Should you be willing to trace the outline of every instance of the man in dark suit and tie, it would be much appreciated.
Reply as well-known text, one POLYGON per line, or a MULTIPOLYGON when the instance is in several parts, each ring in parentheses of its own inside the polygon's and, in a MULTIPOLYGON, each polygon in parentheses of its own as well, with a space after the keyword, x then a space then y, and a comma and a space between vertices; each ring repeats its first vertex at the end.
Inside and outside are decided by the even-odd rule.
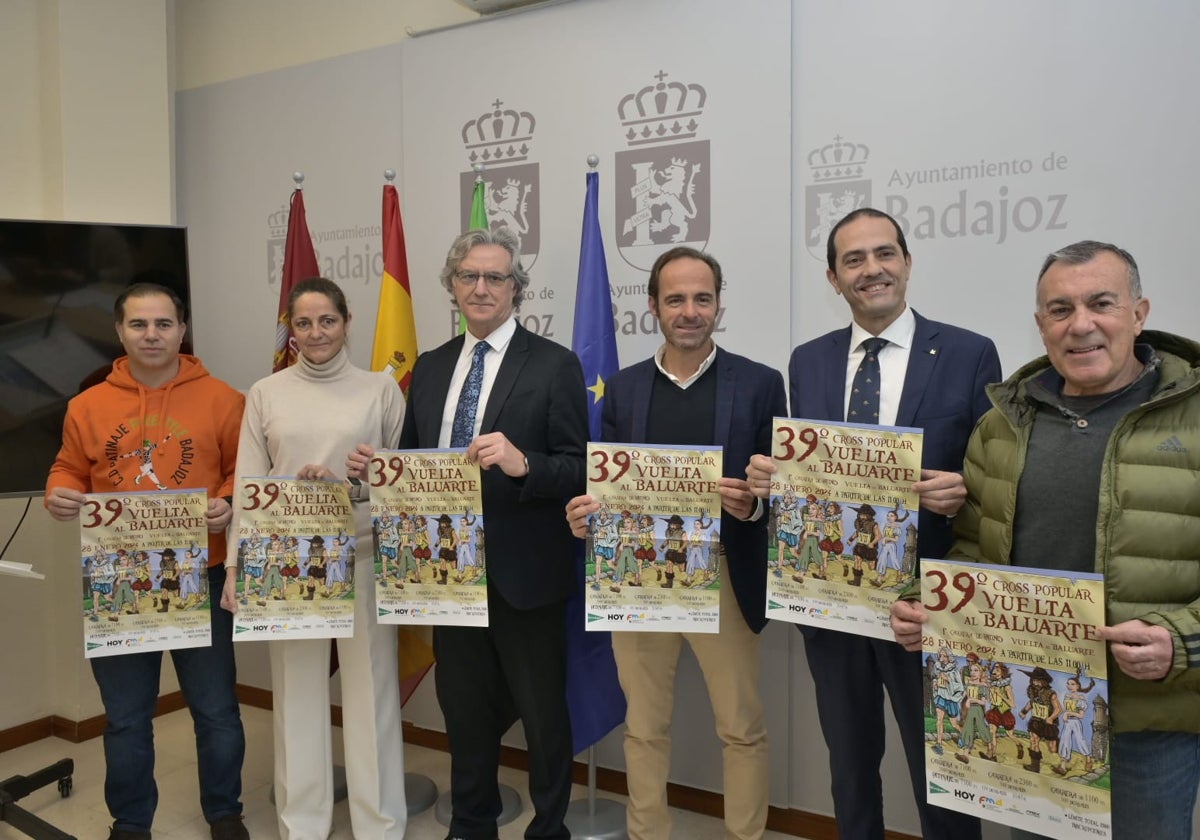
MULTIPOLYGON (((723 447, 723 476, 719 486, 723 510, 719 534, 728 573, 721 586, 719 633, 623 632, 612 634, 619 679, 627 699, 625 752, 629 797, 626 822, 631 840, 669 840, 671 833, 666 794, 675 673, 683 641, 687 639, 703 671, 723 748, 725 835, 732 838, 761 838, 765 829, 769 780, 764 712, 758 688, 760 666, 759 633, 765 625, 766 517, 743 477, 751 454, 770 452, 771 420, 787 411, 782 379, 777 371, 717 347, 711 338, 718 314, 723 283, 719 264, 713 257, 685 246, 662 253, 651 270, 648 286, 650 311, 657 317, 666 344, 652 358, 620 371, 605 384, 601 439, 610 442, 723 447)), ((586 536, 588 520, 601 506, 589 495, 574 497, 566 509, 575 536, 586 536)), ((643 586, 680 585, 678 576, 661 584, 646 577, 643 586)))
MULTIPOLYGON (((894 219, 880 211, 864 207, 845 216, 831 231, 827 245, 828 283, 850 306, 853 323, 795 348, 788 370, 792 417, 815 420, 920 427, 924 430, 921 480, 913 486, 919 494, 919 557, 943 558, 953 541, 951 520, 967 498, 961 472, 967 442, 978 418, 991 407, 983 388, 1000 379, 999 357, 992 342, 981 335, 924 318, 906 305, 905 293, 912 262, 903 233, 894 219)), ((905 751, 925 839, 961 840, 980 837, 979 820, 926 804, 924 757, 925 743, 920 654, 907 652, 893 642, 802 625, 808 662, 814 679, 821 728, 829 750, 833 798, 840 837, 850 840, 882 840, 884 833, 880 764, 885 750, 882 688, 886 686, 905 751)), ((766 498, 773 467, 769 458, 755 455, 747 472, 754 493, 766 498)), ((850 583, 861 585, 861 572, 850 583)))
MULTIPOLYGON (((571 534, 561 514, 564 500, 582 491, 588 422, 581 365, 572 351, 527 331, 513 318, 530 278, 520 264, 518 239, 509 229, 473 230, 455 239, 440 277, 465 318, 468 332, 417 358, 399 449, 465 447, 469 458, 481 466, 490 624, 485 628, 438 626, 434 632, 436 692, 445 718, 451 755, 452 820, 450 838, 495 839, 501 806, 497 777, 501 737, 519 717, 528 743, 530 795, 535 814, 524 835, 528 838, 569 838, 563 820, 570 800, 572 743, 565 693, 565 604, 575 582, 571 534)), ((370 451, 362 448, 348 460, 352 475, 363 470, 370 451)))

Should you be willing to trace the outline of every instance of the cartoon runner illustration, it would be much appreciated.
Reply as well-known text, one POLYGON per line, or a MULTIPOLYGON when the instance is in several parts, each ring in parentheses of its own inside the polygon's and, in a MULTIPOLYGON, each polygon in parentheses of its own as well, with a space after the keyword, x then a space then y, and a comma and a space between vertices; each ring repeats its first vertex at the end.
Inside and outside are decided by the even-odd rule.
POLYGON ((458 553, 456 581, 461 583, 468 578, 467 570, 470 570, 469 578, 474 580, 478 575, 474 537, 476 518, 468 508, 460 519, 460 526, 458 532, 458 553))
MULTIPOLYGON (((376 539, 381 565, 379 582, 386 588, 389 568, 396 567, 396 587, 402 589, 400 565, 398 561, 401 538, 398 525, 389 512, 385 510, 381 514, 376 523, 376 539)), ((406 513, 399 514, 406 519, 406 513)))
POLYGON ((340 595, 348 589, 347 578, 349 539, 344 530, 339 529, 339 533, 332 542, 328 564, 328 574, 327 583, 330 587, 332 596, 340 595))
POLYGON ((633 579, 631 586, 641 587, 641 564, 638 558, 639 530, 638 519, 628 509, 622 512, 619 526, 618 553, 611 591, 620 593, 620 587, 625 581, 627 575, 631 575, 633 579))
POLYGON ((413 583, 420 583, 420 574, 419 561, 414 552, 416 541, 415 522, 406 511, 400 513, 398 580, 395 585, 399 590, 404 588, 404 580, 413 583))
MULTIPOLYGON (((249 540, 243 542, 241 547, 243 566, 243 590, 241 602, 245 606, 252 594, 251 580, 262 582, 267 560, 267 545, 259 531, 254 529, 249 540)), ((265 599, 265 593, 261 592, 260 586, 259 600, 265 599)))
POLYGON ((972 651, 967 653, 967 675, 962 710, 963 721, 958 744, 959 748, 955 755, 956 760, 969 764, 969 756, 976 740, 989 742, 990 734, 985 715, 985 708, 989 694, 989 686, 988 675, 977 654, 972 651))
POLYGON ((607 506, 601 507, 597 514, 592 534, 594 567, 593 588, 599 588, 599 582, 604 575, 605 565, 613 569, 618 541, 617 526, 607 506))
POLYGON ((204 551, 193 542, 184 553, 184 558, 180 572, 180 596, 184 608, 191 607, 200 600, 199 574, 201 569, 205 568, 204 559, 204 551))
POLYGON ((157 445, 148 439, 143 439, 141 446, 128 453, 117 456, 117 460, 129 458, 140 458, 139 473, 134 479, 135 486, 140 485, 141 480, 145 478, 156 486, 159 491, 168 489, 159 479, 154 471, 153 462, 153 454, 158 447, 171 439, 171 435, 169 432, 157 445))
MULTIPOLYGON (((415 533, 416 546, 414 554, 418 562, 418 570, 421 563, 433 566, 430 545, 430 538, 426 516, 418 515, 415 521, 415 533)), ((435 568, 432 573, 435 580, 439 577, 435 568)))
POLYGON ((1013 736, 1016 726, 1016 720, 1012 710, 1015 706, 1015 702, 1010 669, 1004 663, 994 662, 990 668, 989 707, 985 713, 985 719, 989 726, 991 737, 986 751, 979 751, 980 757, 997 762, 997 743, 999 730, 1004 729, 1011 740, 1015 743, 1017 752, 1016 758, 1021 761, 1024 756, 1024 748, 1021 742, 1013 736))
POLYGON ((1032 672, 1022 671, 1030 680, 1027 690, 1028 701, 1018 714, 1023 719, 1031 712, 1033 712, 1027 727, 1030 737, 1030 763, 1023 765, 1024 769, 1037 773, 1040 771, 1043 754, 1039 748, 1042 741, 1046 742, 1051 752, 1055 751, 1059 737, 1059 728, 1057 721, 1062 712, 1058 696, 1052 687, 1052 677, 1043 667, 1038 666, 1032 672))
POLYGON ((92 601, 90 621, 98 621, 98 611, 100 607, 108 608, 111 604, 113 591, 117 576, 115 561, 116 555, 108 555, 102 545, 97 545, 92 558, 92 565, 90 583, 92 601))
POLYGON ((117 551, 117 564, 114 570, 114 592, 111 605, 111 610, 108 620, 116 622, 127 606, 131 607, 130 612, 134 614, 138 613, 137 597, 132 588, 132 583, 134 579, 134 558, 123 549, 117 551))
POLYGON ((705 519, 703 512, 693 523, 692 531, 687 534, 687 559, 684 582, 685 586, 701 585, 706 582, 709 565, 707 553, 704 544, 705 537, 704 530, 712 525, 712 518, 705 519))
POLYGON ((160 556, 160 592, 158 613, 167 613, 173 595, 180 607, 183 604, 180 595, 181 586, 179 578, 179 569, 175 549, 168 548, 163 551, 157 552, 160 556))
POLYGON ((143 593, 151 592, 153 588, 152 576, 149 552, 139 550, 134 553, 134 574, 131 586, 135 595, 135 611, 140 613, 141 607, 140 603, 143 593))
MULTIPOLYGON (((800 521, 800 551, 796 563, 797 572, 791 578, 801 584, 804 579, 804 575, 812 564, 818 565, 818 570, 824 561, 820 549, 820 542, 823 536, 825 520, 824 510, 815 496, 810 494, 806 498, 800 521)), ((813 577, 821 577, 818 571, 813 577)))
POLYGON ((854 545, 853 579, 849 585, 861 587, 864 561, 870 565, 874 565, 878 559, 877 545, 881 537, 880 530, 875 518, 875 510, 870 504, 865 504, 855 509, 857 514, 854 524, 854 530, 847 542, 854 545))
POLYGON ((317 535, 308 539, 309 547, 307 559, 308 563, 307 575, 308 579, 307 590, 304 600, 313 600, 316 589, 319 581, 322 598, 330 598, 330 593, 326 584, 328 559, 323 536, 317 535))
POLYGON ((777 561, 775 575, 781 577, 783 568, 790 563, 798 563, 799 555, 799 537, 801 525, 797 499, 792 489, 787 488, 780 500, 776 523, 777 561))
POLYGON ((662 572, 656 565, 657 552, 655 548, 655 524, 653 518, 650 514, 643 514, 638 520, 638 546, 635 552, 635 557, 639 563, 639 580, 642 563, 649 563, 655 570, 657 579, 661 580, 662 572))
POLYGON ((438 551, 437 585, 447 585, 450 568, 457 566, 457 540, 452 521, 448 514, 441 514, 437 520, 437 531, 436 536, 438 551))
POLYGON ((1062 700, 1063 713, 1061 717, 1062 722, 1058 752, 1060 760, 1059 764, 1051 768, 1056 774, 1066 777, 1073 753, 1078 753, 1084 756, 1085 773, 1092 771, 1092 760, 1091 737, 1085 737, 1083 721, 1088 709, 1086 694, 1096 687, 1095 679, 1091 680, 1086 688, 1082 687, 1084 673, 1081 667, 1073 677, 1067 679, 1067 689, 1062 700))
POLYGON ((898 516, 899 507, 897 503, 896 509, 888 511, 882 531, 878 558, 875 568, 876 579, 870 582, 876 588, 885 587, 890 572, 895 570, 897 582, 904 576, 904 562, 901 545, 901 532, 900 523, 908 519, 909 512, 905 510, 903 518, 898 516))
POLYGON ((299 582, 300 572, 300 561, 299 540, 294 536, 287 536, 283 542, 283 561, 280 574, 284 581, 283 590, 284 598, 287 599, 287 585, 289 581, 296 583, 298 597, 303 593, 303 585, 299 582))
POLYGON ((962 732, 956 720, 960 713, 960 704, 965 693, 961 674, 949 647, 942 645, 938 652, 938 660, 935 666, 934 683, 935 688, 934 701, 936 716, 936 743, 932 750, 939 755, 943 755, 944 728, 945 720, 949 719, 952 727, 962 732))
POLYGON ((666 520, 667 526, 663 542, 660 547, 664 550, 666 562, 666 581, 659 586, 663 588, 673 588, 675 576, 681 567, 686 567, 686 556, 684 550, 686 535, 683 528, 683 520, 678 514, 674 514, 666 520))
POLYGON ((819 573, 811 573, 814 578, 827 579, 828 573, 828 562, 835 560, 840 560, 844 547, 843 541, 844 529, 842 518, 842 509, 839 503, 830 501, 825 504, 824 515, 824 534, 818 546, 823 553, 819 573))
POLYGON ((284 543, 278 534, 272 534, 268 542, 260 596, 256 602, 257 606, 266 606, 268 597, 274 600, 283 600, 285 595, 285 581, 282 575, 283 556, 285 550, 284 543))

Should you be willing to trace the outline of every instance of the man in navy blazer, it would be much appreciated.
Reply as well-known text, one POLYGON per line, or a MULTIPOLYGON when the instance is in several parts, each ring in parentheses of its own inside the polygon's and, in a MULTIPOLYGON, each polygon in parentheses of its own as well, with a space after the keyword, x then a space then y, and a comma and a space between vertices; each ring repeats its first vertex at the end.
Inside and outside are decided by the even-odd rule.
MULTIPOLYGON (((583 491, 588 420, 580 360, 568 349, 525 330, 513 317, 530 278, 520 264, 518 237, 507 228, 472 230, 455 239, 440 277, 467 322, 467 333, 421 355, 414 365, 405 419, 398 446, 405 449, 466 445, 468 457, 481 466, 489 615, 487 627, 436 626, 434 632, 436 693, 445 718, 451 756, 452 839, 495 840, 501 807, 497 778, 501 737, 519 717, 523 722, 530 760, 529 789, 535 813, 525 833, 525 838, 568 838, 564 820, 570 797, 572 741, 565 691, 565 605, 575 583, 572 536, 562 516, 563 500, 583 491), (464 402, 472 402, 473 423, 462 422, 469 445, 453 442, 464 402), (482 374, 471 388, 475 355, 482 359, 482 374)), ((351 476, 363 470, 370 451, 361 447, 348 461, 351 476)))
MULTIPOLYGON (((890 215, 865 207, 845 216, 831 231, 827 245, 828 281, 850 306, 853 323, 795 348, 788 370, 792 417, 844 423, 854 374, 865 354, 862 341, 875 336, 887 340, 878 354, 881 377, 878 423, 924 429, 921 480, 913 486, 920 495, 918 545, 920 557, 943 558, 953 542, 951 520, 967 497, 961 474, 966 445, 977 419, 990 408, 984 386, 1001 379, 999 359, 992 341, 978 334, 926 319, 907 306, 905 296, 912 259, 903 233, 890 215)), ((815 687, 821 728, 830 753, 831 785, 840 837, 855 840, 882 840, 884 833, 880 764, 885 750, 882 688, 886 686, 904 746, 924 839, 962 840, 981 836, 978 819, 926 804, 924 720, 920 654, 907 652, 896 643, 837 631, 800 626, 815 687)), ((747 473, 755 493, 766 498, 773 466, 768 458, 755 456, 747 473)))
MULTIPOLYGON (((625 751, 629 795, 627 826, 630 840, 666 840, 671 836, 666 794, 675 672, 683 640, 689 642, 704 674, 723 746, 724 806, 727 837, 760 838, 766 828, 768 769, 764 712, 758 688, 760 661, 758 634, 765 625, 766 515, 743 477, 752 454, 770 452, 771 420, 787 411, 782 379, 777 371, 717 347, 711 338, 720 306, 721 268, 712 256, 684 246, 662 253, 649 273, 649 308, 658 319, 665 343, 654 357, 620 371, 605 384, 601 437, 605 442, 723 447, 721 540, 727 577, 721 584, 719 633, 614 632, 613 647, 619 678, 627 699, 625 751)), ((586 494, 570 500, 567 518, 576 536, 585 537, 589 519, 601 506, 586 494)), ((678 574, 661 581, 643 579, 643 586, 682 586, 678 574)))

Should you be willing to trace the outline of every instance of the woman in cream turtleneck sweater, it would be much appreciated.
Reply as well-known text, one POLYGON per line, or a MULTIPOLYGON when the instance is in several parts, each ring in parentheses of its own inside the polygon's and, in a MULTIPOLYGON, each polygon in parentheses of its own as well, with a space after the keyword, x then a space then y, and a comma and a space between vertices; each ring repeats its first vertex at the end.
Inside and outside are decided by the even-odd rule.
MULTIPOLYGON (((404 406, 400 388, 388 374, 367 372, 351 364, 344 344, 351 318, 342 289, 325 278, 311 278, 296 285, 288 299, 288 314, 299 352, 296 364, 257 382, 249 392, 239 443, 236 476, 344 477, 345 454, 364 441, 379 449, 395 444, 402 425, 404 406)), ((342 683, 343 733, 352 831, 355 838, 402 838, 406 824, 395 627, 378 625, 374 615, 373 569, 374 549, 368 504, 354 503, 357 550, 354 636, 337 640, 342 683)), ((329 639, 269 641, 274 711, 275 768, 274 783, 280 837, 284 840, 326 840, 332 827, 333 797, 329 678, 329 639)), ((236 610, 235 573, 228 576, 222 606, 236 610)))

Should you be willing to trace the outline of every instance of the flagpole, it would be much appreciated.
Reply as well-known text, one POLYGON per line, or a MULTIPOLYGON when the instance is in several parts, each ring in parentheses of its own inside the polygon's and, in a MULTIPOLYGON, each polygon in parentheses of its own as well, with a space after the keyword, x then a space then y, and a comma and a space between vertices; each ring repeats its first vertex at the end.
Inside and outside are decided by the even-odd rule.
MULTIPOLYGON (((439 791, 433 779, 425 774, 405 771, 405 790, 406 810, 409 817, 423 812, 433 806, 437 799, 439 791)), ((384 178, 388 185, 393 185, 397 174, 394 169, 389 168, 384 170, 384 178)), ((402 628, 398 627, 398 634, 402 628)))
MULTIPOLYGON (((597 762, 595 744, 587 747, 587 792, 586 799, 573 800, 570 804, 564 821, 575 840, 622 840, 627 837, 626 824, 626 807, 621 803, 607 798, 603 799, 597 797, 597 762)), ((600 157, 591 153, 586 160, 590 174, 596 172, 600 157)))

